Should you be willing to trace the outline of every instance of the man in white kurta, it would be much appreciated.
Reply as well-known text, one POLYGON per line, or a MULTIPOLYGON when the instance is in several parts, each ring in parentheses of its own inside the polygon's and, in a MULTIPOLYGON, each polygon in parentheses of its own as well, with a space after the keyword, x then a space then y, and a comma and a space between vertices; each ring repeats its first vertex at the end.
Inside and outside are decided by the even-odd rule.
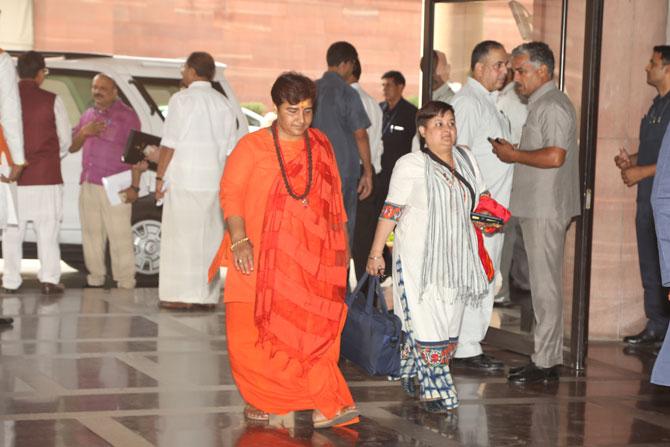
MULTIPOLYGON (((470 148, 476 158, 491 196, 506 208, 509 204, 513 171, 508 164, 500 162, 493 153, 488 138, 502 138, 509 141, 510 135, 510 122, 496 107, 498 92, 504 83, 507 72, 507 53, 500 43, 492 41, 483 41, 473 48, 471 71, 472 75, 460 91, 453 97, 452 104, 455 110, 457 131, 457 143, 470 148)), ((454 357, 454 365, 483 370, 498 370, 503 368, 503 363, 483 353, 480 343, 485 336, 490 322, 496 286, 500 281, 498 273, 496 278, 490 283, 488 293, 478 307, 466 307, 463 319, 458 348, 454 357)), ((498 272, 504 237, 502 233, 484 236, 484 243, 496 270, 498 272)))
POLYGON ((59 96, 40 88, 46 76, 47 72, 43 56, 36 52, 30 51, 18 57, 17 68, 20 77, 19 88, 23 117, 24 151, 27 164, 18 181, 18 225, 8 225, 3 235, 2 246, 5 263, 2 281, 3 288, 14 291, 18 290, 22 283, 21 273, 22 245, 28 222, 32 223, 33 229, 37 237, 37 248, 40 265, 38 276, 44 294, 62 293, 60 259, 59 236, 63 210, 63 180, 61 174, 61 158, 66 155, 71 144, 71 125, 64 105, 59 96))
POLYGON ((221 240, 223 236, 223 221, 219 201, 219 184, 226 158, 236 143, 236 124, 234 111, 226 98, 212 87, 211 82, 215 73, 214 59, 207 53, 196 52, 191 54, 182 70, 183 83, 187 88, 175 94, 169 101, 167 118, 165 123, 156 180, 156 197, 164 201, 162 223, 159 292, 161 307, 172 309, 212 309, 219 300, 221 289, 220 277, 208 283, 208 269, 219 247, 211 242, 221 240))
MULTIPOLYGON (((9 183, 15 182, 19 175, 25 162, 23 142, 22 115, 15 67, 9 54, 0 49, 0 123, 9 154, 4 153, 0 154, 0 181, 5 184, 0 190, 0 231, 6 228, 10 204, 7 194, 9 194, 9 183), (12 159, 13 165, 9 167, 8 156, 12 159)), ((13 322, 13 318, 0 318, 0 325, 7 325, 13 322)))

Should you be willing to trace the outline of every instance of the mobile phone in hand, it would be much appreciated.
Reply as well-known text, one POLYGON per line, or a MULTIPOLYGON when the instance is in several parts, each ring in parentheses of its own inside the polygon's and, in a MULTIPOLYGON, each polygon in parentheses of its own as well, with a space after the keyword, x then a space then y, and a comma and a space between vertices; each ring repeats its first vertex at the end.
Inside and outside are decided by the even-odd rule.
POLYGON ((473 222, 480 222, 486 224, 491 224, 504 225, 504 222, 502 218, 496 216, 484 214, 473 212, 471 212, 470 217, 473 222))

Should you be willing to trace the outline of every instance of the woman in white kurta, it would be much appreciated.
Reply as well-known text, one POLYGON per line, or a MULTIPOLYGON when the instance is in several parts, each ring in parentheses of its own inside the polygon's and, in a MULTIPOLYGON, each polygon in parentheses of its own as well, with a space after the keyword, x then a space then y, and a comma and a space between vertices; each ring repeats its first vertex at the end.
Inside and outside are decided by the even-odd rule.
POLYGON ((458 406, 458 399, 449 370, 448 362, 456 348, 465 304, 478 305, 487 290, 488 281, 478 253, 477 235, 469 216, 485 189, 476 161, 467 149, 454 146, 456 139, 456 126, 452 107, 444 102, 431 101, 417 112, 417 129, 426 142, 424 151, 407 154, 397 162, 392 174, 389 192, 381 214, 367 266, 368 274, 382 274, 385 266, 381 251, 390 232, 395 228, 393 257, 394 311, 402 319, 406 340, 402 351, 400 376, 403 387, 409 394, 416 394, 416 380, 419 385, 419 396, 424 409, 431 412, 443 412, 458 406))

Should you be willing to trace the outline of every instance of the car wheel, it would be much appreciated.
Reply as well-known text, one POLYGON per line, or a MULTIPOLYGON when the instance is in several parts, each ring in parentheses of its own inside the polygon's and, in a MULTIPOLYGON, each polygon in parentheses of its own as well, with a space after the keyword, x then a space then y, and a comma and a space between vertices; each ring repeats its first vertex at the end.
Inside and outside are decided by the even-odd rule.
POLYGON ((133 208, 132 225, 133 244, 134 248, 137 287, 154 287, 158 286, 160 256, 161 226, 161 214, 162 210, 154 205, 153 200, 139 200, 133 208))

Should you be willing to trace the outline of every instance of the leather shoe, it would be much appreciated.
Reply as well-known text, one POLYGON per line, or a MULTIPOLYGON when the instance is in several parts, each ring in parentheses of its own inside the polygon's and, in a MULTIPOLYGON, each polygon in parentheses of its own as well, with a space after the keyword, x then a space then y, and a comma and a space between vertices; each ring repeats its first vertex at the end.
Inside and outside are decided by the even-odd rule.
POLYGON ((0 320, 0 326, 10 325, 13 324, 13 318, 7 317, 1 317, 0 320))
POLYGON ((19 293, 19 289, 11 289, 3 287, 2 286, 1 292, 7 294, 15 294, 19 293))
POLYGON ((664 337, 663 334, 654 332, 647 329, 645 329, 639 333, 635 335, 627 336, 623 338, 623 341, 628 344, 635 345, 646 344, 650 344, 662 341, 664 337))
POLYGON ((504 364, 500 361, 486 354, 483 353, 476 356, 463 358, 452 358, 452 367, 472 369, 474 370, 495 371, 500 370, 504 368, 504 364))
POLYGON ((61 294, 63 293, 65 288, 63 284, 57 284, 44 282, 43 284, 42 282, 42 289, 41 287, 42 294, 50 295, 55 294, 61 294))
POLYGON ((560 376, 560 365, 555 365, 548 368, 541 368, 532 363, 530 363, 516 373, 508 375, 508 380, 510 383, 523 385, 524 384, 540 383, 555 382, 559 380, 560 376))

